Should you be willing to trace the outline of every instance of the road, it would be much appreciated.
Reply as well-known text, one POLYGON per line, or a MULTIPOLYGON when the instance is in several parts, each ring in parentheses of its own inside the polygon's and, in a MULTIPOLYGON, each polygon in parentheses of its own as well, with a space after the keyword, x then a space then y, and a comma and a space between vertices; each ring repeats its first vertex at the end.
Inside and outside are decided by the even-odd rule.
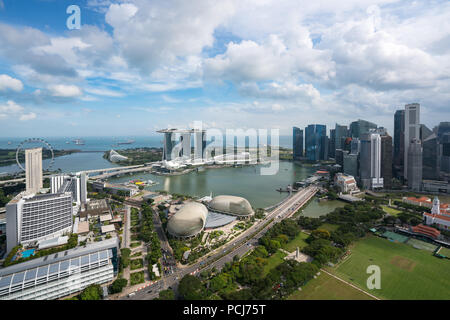
POLYGON ((242 256, 258 244, 258 240, 276 223, 291 216, 314 196, 318 190, 318 187, 310 186, 290 196, 281 204, 271 212, 262 220, 255 224, 233 240, 202 258, 194 264, 183 268, 180 268, 173 274, 163 277, 164 280, 158 281, 142 290, 138 291, 131 297, 126 296, 120 299, 128 300, 148 300, 156 298, 160 290, 166 289, 170 287, 174 288, 182 277, 187 274, 196 274, 204 270, 214 267, 219 270, 223 267, 225 263, 231 261, 235 255, 242 256), (246 237, 256 232, 259 231, 248 240, 246 237), (261 227, 268 222, 264 228, 261 227))

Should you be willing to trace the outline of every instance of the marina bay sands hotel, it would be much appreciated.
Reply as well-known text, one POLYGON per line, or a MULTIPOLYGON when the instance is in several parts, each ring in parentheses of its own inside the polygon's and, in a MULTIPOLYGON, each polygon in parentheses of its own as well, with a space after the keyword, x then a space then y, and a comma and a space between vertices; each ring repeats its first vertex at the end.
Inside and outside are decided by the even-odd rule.
POLYGON ((187 160, 192 160, 191 147, 191 136, 194 135, 194 154, 193 161, 203 161, 203 153, 206 147, 206 130, 192 129, 164 129, 156 132, 160 133, 164 133, 163 152, 163 160, 170 161, 180 158, 187 160))

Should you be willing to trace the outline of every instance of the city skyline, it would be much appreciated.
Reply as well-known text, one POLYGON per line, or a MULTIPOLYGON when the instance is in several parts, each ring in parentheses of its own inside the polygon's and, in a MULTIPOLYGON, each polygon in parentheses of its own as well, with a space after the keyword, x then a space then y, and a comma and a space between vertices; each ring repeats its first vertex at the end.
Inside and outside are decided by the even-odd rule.
POLYGON ((431 4, 425 1, 347 1, 343 3, 305 4, 301 8, 295 3, 224 1, 219 5, 210 6, 198 1, 187 6, 175 1, 163 5, 159 2, 131 1, 78 1, 81 11, 81 30, 68 30, 66 25, 68 1, 17 1, 1 0, 0 11, 0 119, 2 137, 37 135, 41 136, 154 135, 157 130, 167 127, 181 128, 201 119, 207 128, 279 128, 282 135, 290 135, 293 126, 304 127, 311 123, 321 123, 332 129, 336 123, 347 125, 358 119, 365 119, 387 128, 392 136, 394 126, 392 114, 407 103, 420 102, 422 122, 431 128, 447 115, 449 78, 445 76, 449 67, 448 17, 450 6, 445 0, 431 4), (190 13, 195 14, 202 23, 192 25, 187 17, 190 13), (173 19, 164 14, 168 9, 173 13, 173 19), (154 12, 162 13, 156 18, 150 18, 154 12))

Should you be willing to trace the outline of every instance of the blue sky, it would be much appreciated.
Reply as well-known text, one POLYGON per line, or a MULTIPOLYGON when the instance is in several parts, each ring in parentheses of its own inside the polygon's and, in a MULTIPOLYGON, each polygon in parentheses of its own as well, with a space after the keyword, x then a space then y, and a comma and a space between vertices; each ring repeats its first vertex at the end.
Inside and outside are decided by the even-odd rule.
POLYGON ((282 134, 290 134, 293 126, 304 127, 312 122, 334 127, 335 123, 346 124, 358 119, 370 120, 388 128, 392 135, 394 112, 408 103, 419 102, 422 106, 422 122, 431 128, 441 121, 449 121, 450 83, 450 5, 448 1, 347 0, 341 2, 321 0, 312 2, 259 0, 188 1, 100 0, 71 1, 59 0, 0 0, 0 136, 34 136, 153 135, 156 130, 166 127, 188 128, 195 121, 202 121, 205 128, 233 129, 240 128, 278 128, 282 134), (66 26, 66 8, 74 3, 81 8, 81 30, 69 30, 66 26))

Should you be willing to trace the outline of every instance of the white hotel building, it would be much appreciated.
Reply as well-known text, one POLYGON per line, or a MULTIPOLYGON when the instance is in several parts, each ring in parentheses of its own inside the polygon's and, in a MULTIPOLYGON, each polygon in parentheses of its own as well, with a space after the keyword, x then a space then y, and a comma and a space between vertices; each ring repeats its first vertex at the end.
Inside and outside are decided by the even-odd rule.
POLYGON ((30 244, 34 244, 42 240, 46 240, 55 238, 71 232, 73 220, 72 215, 72 193, 66 191, 65 193, 34 195, 35 194, 28 195, 21 193, 8 203, 6 207, 7 232, 7 252, 10 252, 13 248, 19 244, 26 246, 30 244))

